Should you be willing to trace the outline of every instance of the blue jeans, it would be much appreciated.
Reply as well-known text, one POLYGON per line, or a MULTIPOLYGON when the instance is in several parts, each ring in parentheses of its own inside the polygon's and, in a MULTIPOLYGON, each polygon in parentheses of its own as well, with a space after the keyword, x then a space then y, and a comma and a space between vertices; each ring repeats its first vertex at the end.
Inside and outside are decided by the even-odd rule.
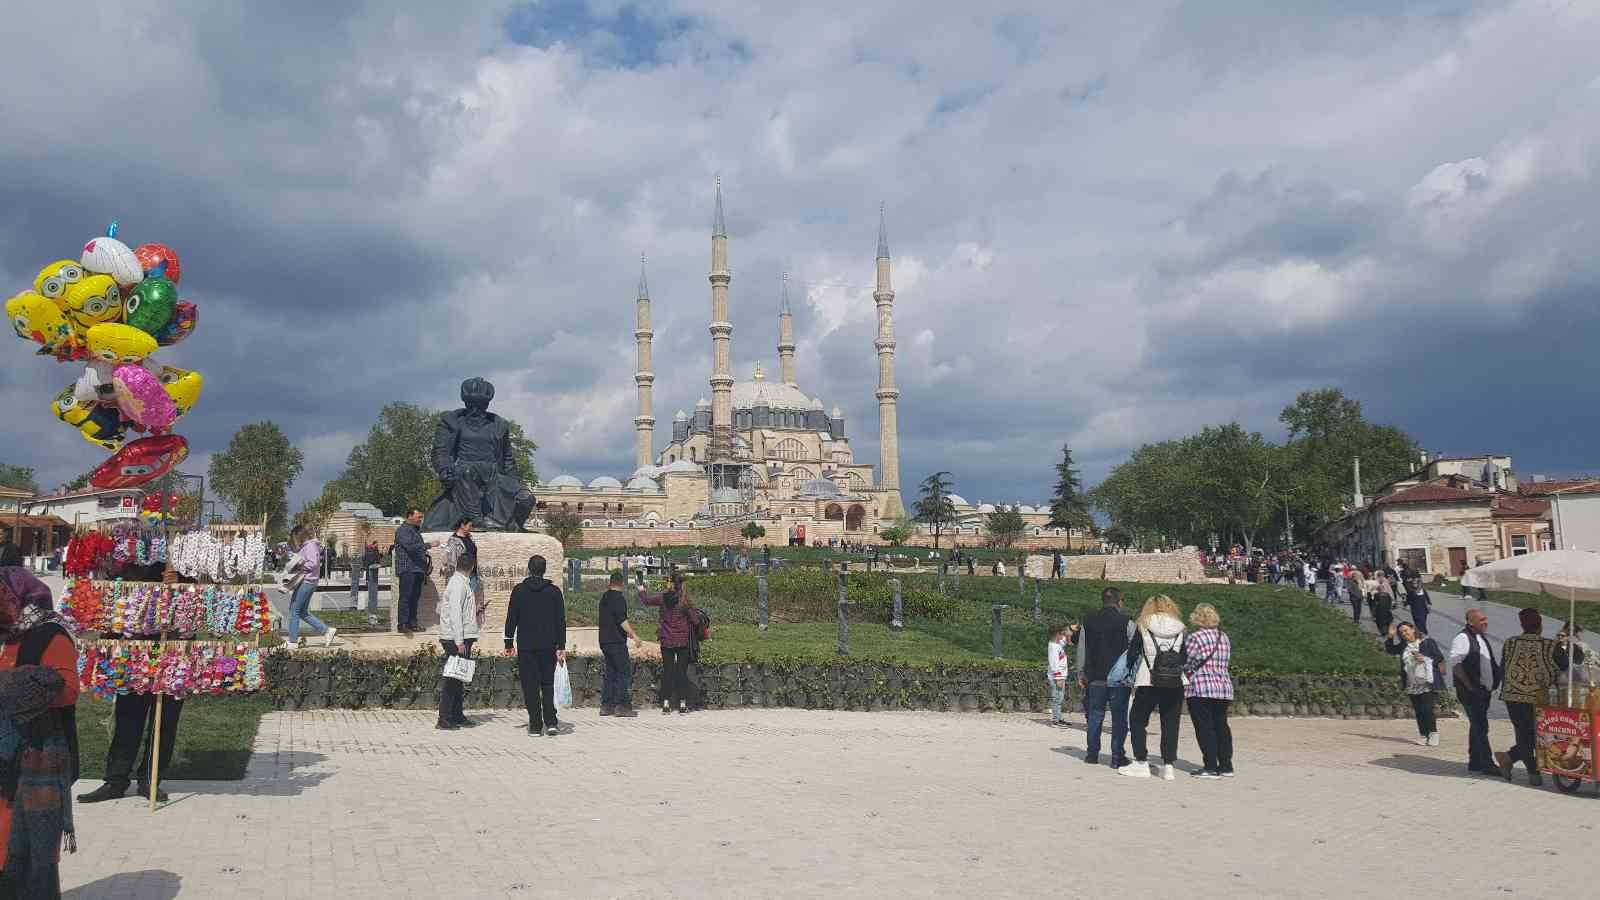
POLYGON ((290 603, 288 619, 286 625, 289 641, 293 642, 299 639, 300 622, 303 618, 318 634, 326 633, 327 625, 310 613, 309 606, 316 585, 302 583, 295 590, 290 603))
POLYGON ((1101 731, 1106 711, 1109 704, 1112 720, 1112 745, 1113 761, 1126 758, 1125 745, 1128 729, 1128 712, 1130 689, 1125 686, 1108 686, 1104 684, 1089 684, 1085 696, 1085 711, 1087 719, 1087 753, 1091 756, 1099 756, 1101 740, 1101 731))
MULTIPOLYGON (((371 613, 377 610, 378 566, 365 569, 365 575, 367 582, 367 601, 366 612, 371 613)), ((359 596, 362 569, 352 569, 350 594, 353 605, 359 596)))
POLYGON ((1051 723, 1062 721, 1062 707, 1066 692, 1066 683, 1064 679, 1047 679, 1050 689, 1050 699, 1051 723))

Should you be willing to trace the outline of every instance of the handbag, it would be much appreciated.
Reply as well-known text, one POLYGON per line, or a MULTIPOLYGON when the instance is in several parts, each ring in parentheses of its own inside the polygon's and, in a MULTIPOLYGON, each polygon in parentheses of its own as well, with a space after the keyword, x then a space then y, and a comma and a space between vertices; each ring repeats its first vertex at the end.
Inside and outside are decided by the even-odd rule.
POLYGON ((476 662, 466 657, 457 655, 449 657, 444 664, 444 677, 455 679, 465 683, 470 683, 475 673, 476 662))

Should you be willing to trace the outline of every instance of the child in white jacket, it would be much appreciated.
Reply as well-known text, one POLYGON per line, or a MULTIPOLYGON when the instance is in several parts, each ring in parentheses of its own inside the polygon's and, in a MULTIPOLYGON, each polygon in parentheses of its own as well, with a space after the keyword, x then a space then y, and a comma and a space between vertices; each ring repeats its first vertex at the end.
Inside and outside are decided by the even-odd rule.
POLYGON ((1053 629, 1052 635, 1047 647, 1047 677, 1051 693, 1051 716, 1050 725, 1058 727, 1066 727, 1066 723, 1062 716, 1062 708, 1069 671, 1067 648, 1072 642, 1069 626, 1062 624, 1053 629))
MULTIPOLYGON (((474 593, 469 575, 475 567, 475 558, 469 554, 460 554, 455 561, 455 568, 439 601, 439 639, 447 657, 462 656, 471 659, 473 645, 479 635, 479 623, 474 593)), ((464 683, 454 678, 445 678, 441 689, 439 718, 436 727, 442 730, 452 730, 474 724, 464 716, 464 683)))

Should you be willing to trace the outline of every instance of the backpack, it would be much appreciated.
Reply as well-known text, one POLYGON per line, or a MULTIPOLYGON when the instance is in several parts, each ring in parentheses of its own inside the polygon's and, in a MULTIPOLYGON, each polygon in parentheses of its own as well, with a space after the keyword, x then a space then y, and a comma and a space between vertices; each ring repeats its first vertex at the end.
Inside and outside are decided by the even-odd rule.
MULTIPOLYGON (((1181 688, 1187 654, 1184 641, 1181 635, 1173 641, 1171 647, 1164 649, 1156 642, 1157 651, 1151 664, 1150 679, 1152 687, 1167 688, 1181 688)), ((1157 640, 1151 635, 1152 642, 1157 640)))
POLYGON ((711 620, 709 614, 702 610, 697 610, 698 615, 697 620, 694 624, 695 636, 698 641, 705 641, 710 639, 711 635, 711 620))

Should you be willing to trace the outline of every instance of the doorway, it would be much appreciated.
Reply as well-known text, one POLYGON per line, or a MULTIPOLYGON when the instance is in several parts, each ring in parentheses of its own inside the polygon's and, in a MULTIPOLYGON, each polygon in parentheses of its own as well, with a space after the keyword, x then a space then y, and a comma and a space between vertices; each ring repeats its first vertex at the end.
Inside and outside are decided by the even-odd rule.
POLYGON ((1449 560, 1449 569, 1452 578, 1460 578, 1467 570, 1467 550, 1463 547, 1451 547, 1447 549, 1449 560))

